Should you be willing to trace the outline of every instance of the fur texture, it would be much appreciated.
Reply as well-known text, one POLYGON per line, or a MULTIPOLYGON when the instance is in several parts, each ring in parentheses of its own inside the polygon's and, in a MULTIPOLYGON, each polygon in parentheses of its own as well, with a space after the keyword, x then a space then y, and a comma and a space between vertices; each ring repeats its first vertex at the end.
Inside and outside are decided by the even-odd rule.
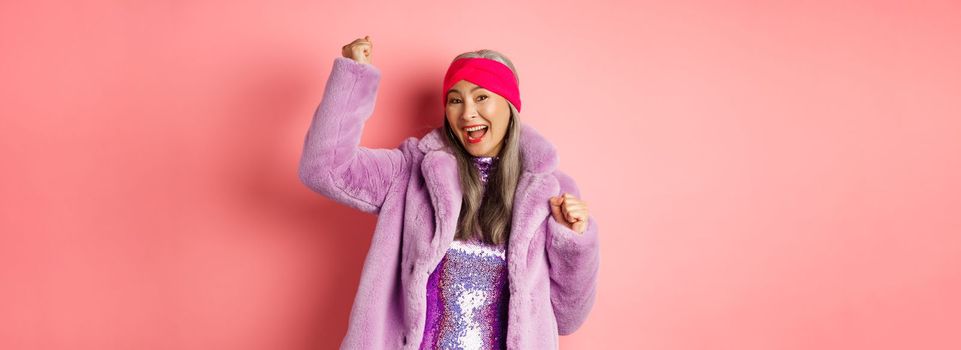
MULTIPOLYGON (((363 125, 373 112, 381 72, 375 66, 337 57, 326 84, 323 99, 315 114, 305 139, 299 171, 300 180, 311 189, 337 202, 379 216, 350 314, 348 330, 340 349, 417 349, 423 334, 426 316, 426 286, 429 275, 443 257, 453 239, 462 197, 454 156, 444 143, 442 126, 419 138, 409 137, 396 149, 373 149, 359 146, 363 125)), ((509 349, 552 349, 558 347, 558 336, 572 333, 584 323, 594 303, 599 263, 598 226, 593 216, 584 234, 578 234, 554 220, 550 214, 549 197, 568 192, 580 198, 579 189, 571 178, 557 169, 558 157, 553 146, 532 128, 521 123, 521 150, 524 169, 516 191, 511 234, 507 252, 510 298, 507 344, 509 349)))

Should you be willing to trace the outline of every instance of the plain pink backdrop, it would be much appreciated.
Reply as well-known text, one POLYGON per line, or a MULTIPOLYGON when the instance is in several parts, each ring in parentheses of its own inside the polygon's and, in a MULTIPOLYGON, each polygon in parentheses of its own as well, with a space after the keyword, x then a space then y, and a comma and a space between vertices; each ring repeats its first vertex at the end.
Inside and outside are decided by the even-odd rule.
POLYGON ((373 61, 383 72, 375 113, 366 125, 363 146, 392 147, 443 122, 436 99, 448 61, 460 52, 488 47, 509 55, 519 70, 524 110, 521 118, 554 142, 561 156, 560 167, 575 178, 602 229, 602 255, 597 304, 583 328, 561 341, 564 349, 957 349, 961 347, 961 26, 961 2, 813 1, 796 4, 755 1, 592 1, 576 4, 553 1, 410 2, 224 1, 2 1, 0 8, 0 349, 329 349, 340 343, 376 217, 334 204, 298 182, 297 167, 304 136, 340 46, 369 33, 374 44, 373 61))

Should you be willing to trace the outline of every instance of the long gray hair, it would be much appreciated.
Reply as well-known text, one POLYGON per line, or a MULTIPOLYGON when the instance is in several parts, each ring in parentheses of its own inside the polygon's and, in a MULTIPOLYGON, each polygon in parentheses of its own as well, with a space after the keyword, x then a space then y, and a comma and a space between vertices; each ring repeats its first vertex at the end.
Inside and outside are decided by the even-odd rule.
MULTIPOLYGON (((515 191, 522 169, 520 146, 520 129, 519 114, 515 106, 508 101, 510 112, 509 122, 495 167, 489 176, 485 191, 478 171, 472 160, 472 155, 468 153, 453 132, 446 115, 444 119, 446 140, 457 160, 461 186, 463 190, 463 199, 455 238, 462 239, 476 237, 487 243, 498 244, 508 241, 510 235, 515 191)), ((511 61, 505 55, 493 50, 484 49, 463 53, 455 57, 452 61, 462 58, 486 58, 495 60, 508 66, 514 74, 514 78, 519 83, 519 78, 511 61)))

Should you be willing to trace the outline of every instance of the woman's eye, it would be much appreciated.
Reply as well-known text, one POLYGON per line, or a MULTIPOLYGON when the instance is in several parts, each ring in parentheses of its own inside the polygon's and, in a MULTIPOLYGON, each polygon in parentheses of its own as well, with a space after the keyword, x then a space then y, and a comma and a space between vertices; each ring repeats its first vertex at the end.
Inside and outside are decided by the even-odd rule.
POLYGON ((448 102, 451 104, 456 103, 460 100, 459 99, 453 98, 451 100, 450 98, 448 102))
POLYGON ((487 99, 487 96, 486 95, 482 95, 477 98, 480 100, 487 99))

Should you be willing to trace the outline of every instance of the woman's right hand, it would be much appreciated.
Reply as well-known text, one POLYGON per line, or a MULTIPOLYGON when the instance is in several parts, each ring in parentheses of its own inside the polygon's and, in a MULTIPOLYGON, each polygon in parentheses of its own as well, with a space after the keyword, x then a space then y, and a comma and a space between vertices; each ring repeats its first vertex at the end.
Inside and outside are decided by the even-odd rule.
POLYGON ((360 63, 371 64, 371 56, 372 44, 368 35, 363 38, 359 38, 348 44, 342 47, 342 55, 355 61, 360 63))

